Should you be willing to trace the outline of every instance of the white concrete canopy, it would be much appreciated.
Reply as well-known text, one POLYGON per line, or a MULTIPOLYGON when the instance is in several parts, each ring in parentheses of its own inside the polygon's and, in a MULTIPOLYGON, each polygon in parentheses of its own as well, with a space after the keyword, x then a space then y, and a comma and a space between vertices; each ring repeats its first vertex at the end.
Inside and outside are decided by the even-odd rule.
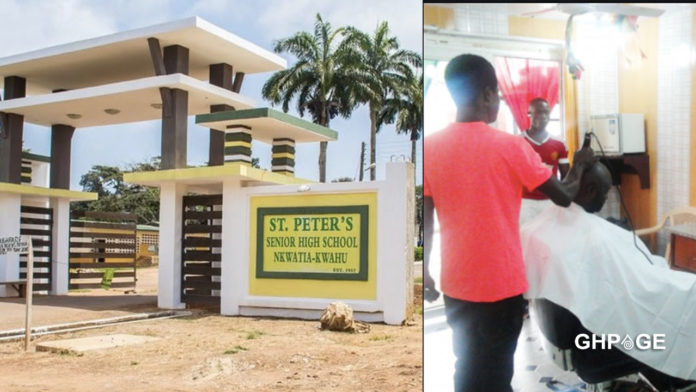
POLYGON ((211 166, 143 172, 124 173, 124 181, 133 184, 161 187, 163 184, 174 183, 190 186, 207 187, 212 191, 220 191, 223 181, 236 180, 245 186, 268 185, 284 185, 312 183, 312 181, 285 175, 251 167, 240 163, 229 163, 221 166, 211 166))
POLYGON ((234 71, 248 74, 275 71, 286 68, 287 63, 283 58, 198 17, 191 18, 51 47, 7 57, 0 58, 0 87, 4 84, 2 79, 7 76, 19 76, 27 79, 27 95, 46 94, 58 89, 75 89, 147 77, 155 75, 147 39, 153 37, 158 39, 162 48, 171 45, 180 45, 189 49, 189 75, 200 80, 208 80, 209 64, 228 63, 234 67, 234 71))
POLYGON ((18 195, 22 201, 41 202, 46 202, 52 198, 64 200, 69 202, 76 201, 86 201, 97 200, 97 193, 77 191, 62 189, 48 188, 31 185, 17 184, 0 182, 0 195, 6 194, 11 195, 18 195))
POLYGON ((161 119, 162 114, 159 87, 188 90, 188 114, 206 113, 210 112, 210 105, 227 104, 239 109, 252 108, 255 101, 241 95, 182 74, 172 74, 170 75, 156 76, 123 82, 56 93, 0 101, 0 112, 23 114, 25 122, 47 126, 54 124, 65 124, 77 128, 127 123, 131 122, 161 119), (104 109, 115 109, 120 111, 116 114, 107 114, 104 109), (79 114, 81 118, 69 118, 68 114, 79 114))
POLYGON ((274 138, 283 138, 292 139, 296 143, 320 142, 325 141, 333 141, 337 139, 337 132, 325 127, 287 114, 270 108, 262 108, 243 110, 239 110, 196 115, 196 124, 220 131, 226 131, 228 126, 242 125, 250 127, 253 139, 272 144, 274 138))

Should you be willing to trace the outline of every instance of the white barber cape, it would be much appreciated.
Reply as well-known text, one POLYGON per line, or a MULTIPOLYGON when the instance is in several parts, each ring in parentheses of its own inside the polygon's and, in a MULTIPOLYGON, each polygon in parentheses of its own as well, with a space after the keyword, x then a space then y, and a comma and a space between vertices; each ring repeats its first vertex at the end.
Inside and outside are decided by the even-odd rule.
POLYGON ((579 318, 584 327, 596 334, 619 334, 622 340, 627 335, 634 341, 639 334, 664 334, 664 350, 640 350, 635 346, 628 351, 620 343, 614 346, 634 358, 669 375, 685 379, 696 380, 696 274, 669 270, 664 257, 652 256, 639 238, 636 242, 651 259, 652 266, 635 246, 632 233, 585 211, 574 202, 569 208, 551 206, 521 228, 521 238, 529 288, 525 298, 545 298, 567 309, 579 318))

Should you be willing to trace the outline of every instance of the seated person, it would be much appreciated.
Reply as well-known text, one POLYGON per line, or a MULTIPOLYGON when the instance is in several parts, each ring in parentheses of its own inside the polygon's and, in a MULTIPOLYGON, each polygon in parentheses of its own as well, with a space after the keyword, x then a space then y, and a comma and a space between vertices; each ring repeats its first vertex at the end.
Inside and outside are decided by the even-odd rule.
POLYGON ((633 233, 592 214, 600 210, 604 203, 611 184, 611 177, 606 166, 597 163, 582 176, 580 191, 569 208, 551 206, 521 228, 521 240, 529 288, 524 297, 531 299, 544 298, 572 312, 588 330, 597 335, 618 334, 623 340, 626 335, 635 342, 639 334, 664 334, 663 349, 627 349, 621 344, 614 344, 615 348, 646 365, 670 376, 686 380, 696 380, 696 274, 670 270, 664 258, 650 255, 646 246, 638 238, 635 246, 633 233))

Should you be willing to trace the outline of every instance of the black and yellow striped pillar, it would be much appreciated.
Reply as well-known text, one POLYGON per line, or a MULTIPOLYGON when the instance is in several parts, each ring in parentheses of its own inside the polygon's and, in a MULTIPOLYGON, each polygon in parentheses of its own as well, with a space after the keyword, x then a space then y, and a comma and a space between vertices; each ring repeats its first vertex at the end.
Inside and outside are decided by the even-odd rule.
POLYGON ((224 150, 225 164, 236 163, 241 163, 251 165, 251 145, 252 139, 250 127, 239 125, 229 126, 225 132, 225 139, 224 150))
POLYGON ((24 184, 30 184, 32 180, 32 166, 30 161, 22 160, 21 175, 21 183, 24 184))
POLYGON ((295 142, 293 139, 281 138, 273 139, 272 150, 272 172, 294 176, 295 156, 295 142))

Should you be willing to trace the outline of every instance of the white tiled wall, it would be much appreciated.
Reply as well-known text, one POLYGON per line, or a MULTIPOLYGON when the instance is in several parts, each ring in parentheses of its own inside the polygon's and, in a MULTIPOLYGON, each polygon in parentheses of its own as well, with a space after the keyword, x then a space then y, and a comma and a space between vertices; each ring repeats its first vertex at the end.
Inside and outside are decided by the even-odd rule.
MULTIPOLYGON (((619 108, 618 101, 618 69, 616 47, 607 43, 605 32, 596 28, 593 19, 585 20, 575 20, 576 28, 574 41, 576 54, 585 69, 577 85, 578 115, 579 135, 584 134, 588 128, 590 116, 617 113, 619 108), (592 48, 591 51, 582 48, 592 48)), ((620 210, 619 195, 615 187, 611 188, 604 207, 598 214, 603 217, 620 218, 620 210)), ((563 72, 569 72, 565 68, 563 72)))
MULTIPOLYGON (((658 110, 657 125, 658 129, 657 148, 657 221, 669 210, 688 205, 689 197, 689 160, 690 130, 691 70, 690 65, 692 61, 691 47, 692 13, 681 10, 671 10, 664 13, 659 20, 658 55, 658 110)), ((658 239, 658 252, 662 253, 666 240, 666 234, 662 232, 658 239)))
MULTIPOLYGON (((662 7, 668 10, 659 18, 658 57, 658 119, 657 157, 650 157, 657 160, 657 179, 652 182, 657 188, 657 216, 658 220, 668 211, 674 208, 687 205, 689 198, 689 157, 690 105, 692 52, 687 49, 691 47, 692 9, 687 7, 662 7)), ((575 17, 574 43, 584 42, 575 46, 576 52, 585 69, 577 86, 579 134, 587 129, 590 116, 618 112, 618 69, 616 47, 610 44, 605 32, 593 25, 593 21, 589 16, 575 17), (590 49, 582 53, 583 46, 590 49)), ((455 25, 457 30, 471 34, 508 35, 508 21, 505 4, 468 3, 455 5, 455 25)), ((612 188, 604 208, 599 214, 604 217, 619 217, 621 209, 618 190, 612 188)), ((665 238, 659 237, 658 242, 658 253, 664 250, 665 238)))
POLYGON ((503 35, 508 35, 508 25, 507 4, 502 4, 469 3, 465 4, 457 4, 454 10, 455 22, 456 29, 460 31, 472 34, 503 35))

